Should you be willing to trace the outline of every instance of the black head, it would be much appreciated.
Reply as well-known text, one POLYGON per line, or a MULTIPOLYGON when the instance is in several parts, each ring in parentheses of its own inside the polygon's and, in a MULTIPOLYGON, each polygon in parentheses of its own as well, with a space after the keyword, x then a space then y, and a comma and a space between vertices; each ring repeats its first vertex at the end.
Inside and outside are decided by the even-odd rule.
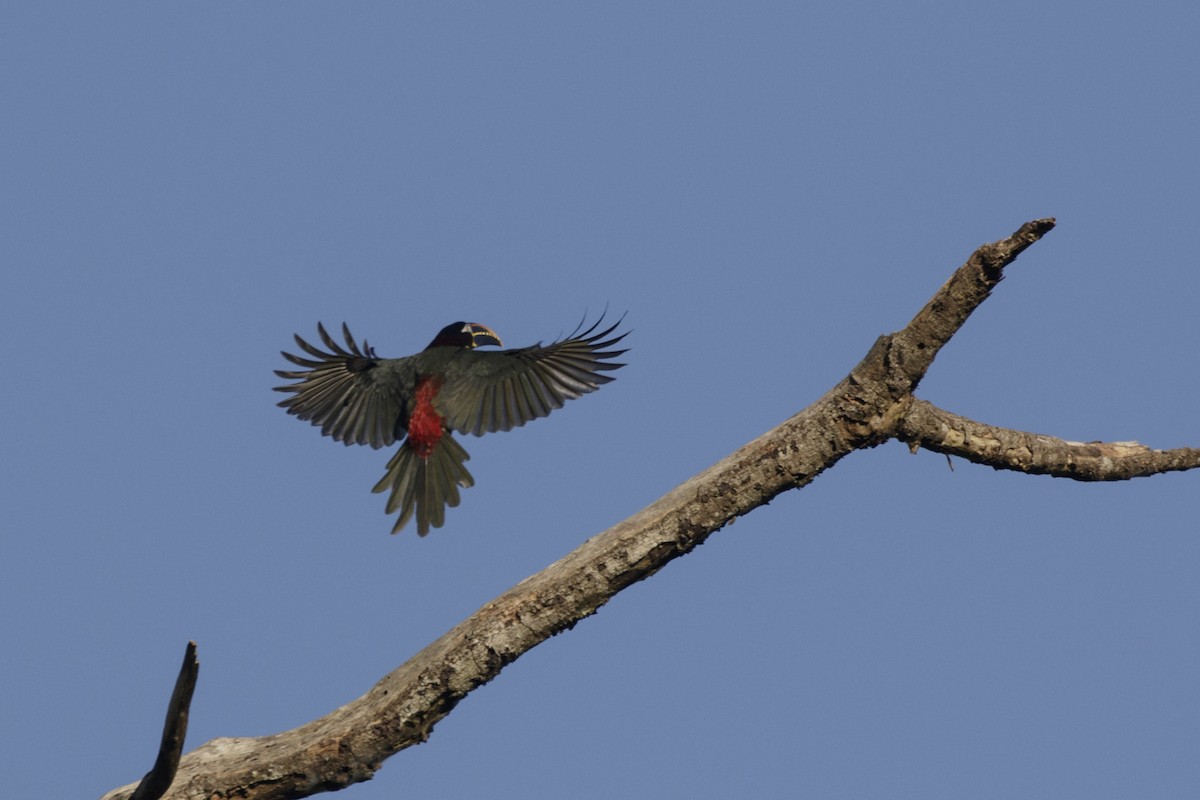
POLYGON ((458 347, 470 349, 486 345, 502 346, 502 342, 494 332, 484 325, 477 323, 470 323, 459 321, 444 327, 427 346, 427 350, 436 347, 458 347))

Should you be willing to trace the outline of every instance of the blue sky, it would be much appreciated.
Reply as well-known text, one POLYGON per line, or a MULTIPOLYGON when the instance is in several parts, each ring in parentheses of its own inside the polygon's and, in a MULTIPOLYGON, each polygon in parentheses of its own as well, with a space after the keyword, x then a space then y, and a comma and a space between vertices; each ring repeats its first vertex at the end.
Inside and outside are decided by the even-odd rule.
MULTIPOLYGON (((1046 215, 1060 226, 1025 255, 933 366, 919 396, 977 420, 1076 439, 1138 440, 1156 447, 1200 445, 1196 423, 1200 89, 1195 3, 776 3, 292 4, 9 4, 0 13, 2 314, 7 440, 0 466, 0 729, 12 797, 98 796, 148 769, 185 641, 197 640, 202 666, 187 743, 280 732, 344 704, 480 605, 818 398, 884 333, 901 327, 975 247, 1046 215), (388 454, 338 445, 275 408, 274 375, 292 335, 345 320, 387 357, 413 353, 453 319, 483 321, 514 347, 554 338, 604 308, 629 314, 629 366, 605 389, 518 431, 466 441, 477 484, 431 537, 389 536, 382 498, 370 493, 388 454)), ((997 472, 892 444, 850 456, 804 491, 782 496, 516 663, 348 797, 1192 797, 1200 779, 1200 588, 1196 474, 1097 486, 997 472)))

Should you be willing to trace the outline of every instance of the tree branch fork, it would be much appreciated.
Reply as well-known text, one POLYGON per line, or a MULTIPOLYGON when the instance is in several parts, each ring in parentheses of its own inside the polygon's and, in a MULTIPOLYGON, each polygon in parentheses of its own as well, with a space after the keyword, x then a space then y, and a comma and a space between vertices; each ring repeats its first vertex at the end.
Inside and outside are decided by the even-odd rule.
MULTIPOLYGON (((246 798, 282 800, 338 789, 370 778, 388 756, 424 740, 459 701, 534 646, 592 614, 624 588, 654 574, 673 559, 685 555, 722 527, 786 491, 803 487, 850 452, 893 440, 1000 469, 1089 481, 1112 481, 1200 467, 1200 448, 1154 450, 1134 442, 1082 443, 990 425, 955 415, 915 396, 915 391, 939 352, 1004 277, 1005 270, 1022 252, 1055 227, 1053 218, 1029 221, 1009 237, 978 248, 902 330, 880 337, 858 366, 814 404, 681 485, 645 509, 592 538, 571 553, 497 597, 377 683, 369 692, 322 718, 281 734, 256 738, 212 740, 183 757, 167 798, 246 798)), ((102 800, 126 800, 134 788, 129 786, 107 793, 102 800)))

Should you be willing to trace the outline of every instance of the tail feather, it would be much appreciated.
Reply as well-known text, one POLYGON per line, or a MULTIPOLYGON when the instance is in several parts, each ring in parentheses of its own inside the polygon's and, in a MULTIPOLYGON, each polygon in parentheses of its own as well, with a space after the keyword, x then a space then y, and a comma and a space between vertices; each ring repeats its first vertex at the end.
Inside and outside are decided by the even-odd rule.
POLYGON ((431 528, 440 528, 445 522, 445 507, 456 507, 460 501, 459 486, 467 488, 475 484, 465 465, 470 456, 447 431, 426 458, 421 458, 407 439, 389 462, 384 477, 373 487, 373 492, 392 491, 386 506, 386 513, 401 511, 391 533, 398 533, 415 515, 418 535, 426 536, 431 528))

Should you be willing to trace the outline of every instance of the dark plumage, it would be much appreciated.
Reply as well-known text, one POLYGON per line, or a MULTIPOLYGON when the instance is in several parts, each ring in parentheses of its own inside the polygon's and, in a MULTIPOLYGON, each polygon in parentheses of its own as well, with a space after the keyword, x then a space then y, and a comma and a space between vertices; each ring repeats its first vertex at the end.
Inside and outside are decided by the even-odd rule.
POLYGON ((456 322, 442 329, 424 351, 405 358, 380 359, 364 339, 359 346, 344 323, 342 329, 345 346, 338 344, 319 322, 318 332, 327 352, 295 336, 296 343, 309 357, 281 353, 300 370, 276 370, 277 376, 297 382, 276 389, 293 395, 277 404, 339 442, 382 448, 403 440, 373 492, 391 491, 386 512, 400 511, 393 534, 415 516, 419 536, 444 524, 445 508, 459 505, 459 487, 471 487, 474 481, 464 464, 470 457, 450 433, 454 431, 476 435, 518 427, 563 406, 564 402, 593 391, 614 378, 601 374, 625 365, 611 361, 627 351, 610 349, 627 334, 613 335, 619 322, 600 331, 599 322, 548 345, 496 351, 477 351, 476 346, 502 344, 496 334, 479 323, 456 322))

